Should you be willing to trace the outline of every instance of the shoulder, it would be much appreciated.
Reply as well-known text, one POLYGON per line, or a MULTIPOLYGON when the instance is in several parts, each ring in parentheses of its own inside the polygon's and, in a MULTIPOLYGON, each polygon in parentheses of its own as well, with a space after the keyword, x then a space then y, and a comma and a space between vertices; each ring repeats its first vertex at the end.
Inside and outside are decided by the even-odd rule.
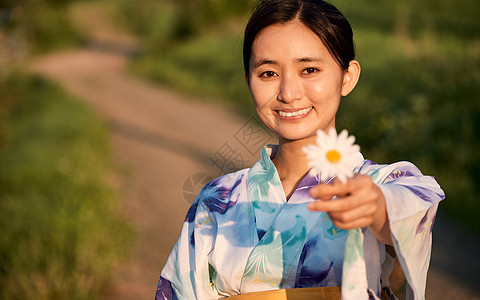
POLYGON ((199 208, 204 209, 210 212, 215 212, 224 213, 228 208, 234 204, 231 200, 231 196, 235 190, 246 184, 247 173, 249 169, 245 169, 224 175, 214 179, 205 185, 199 193, 189 210, 187 214, 187 219, 193 219, 199 208))
POLYGON ((249 169, 244 169, 236 172, 230 173, 219 177, 214 179, 205 185, 200 192, 197 197, 199 200, 206 199, 213 197, 219 197, 223 198, 228 196, 233 190, 244 182, 246 178, 249 169))
POLYGON ((373 182, 377 184, 384 194, 386 203, 388 216, 391 223, 407 219, 419 213, 423 216, 425 212, 445 198, 444 192, 436 181, 434 177, 423 175, 419 169, 411 162, 403 161, 386 165, 382 165, 366 162, 359 172, 370 176, 373 182))
POLYGON ((383 183, 387 183, 403 177, 410 177, 423 176, 422 172, 412 163, 407 161, 403 161, 397 162, 390 164, 378 164, 369 160, 365 160, 363 164, 359 169, 358 173, 367 175, 371 176, 374 181, 383 183))

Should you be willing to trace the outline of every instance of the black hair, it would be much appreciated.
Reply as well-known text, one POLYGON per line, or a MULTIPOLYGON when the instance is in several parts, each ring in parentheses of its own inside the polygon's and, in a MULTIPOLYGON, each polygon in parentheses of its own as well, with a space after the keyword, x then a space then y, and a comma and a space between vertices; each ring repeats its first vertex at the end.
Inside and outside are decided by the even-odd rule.
POLYGON ((335 60, 343 70, 347 70, 351 60, 355 59, 355 48, 353 40, 353 32, 350 23, 336 7, 322 0, 264 0, 258 2, 246 26, 244 35, 243 54, 243 60, 246 77, 249 73, 249 66, 253 42, 260 32, 267 27, 276 24, 283 24, 296 19, 300 21, 318 36, 335 60))

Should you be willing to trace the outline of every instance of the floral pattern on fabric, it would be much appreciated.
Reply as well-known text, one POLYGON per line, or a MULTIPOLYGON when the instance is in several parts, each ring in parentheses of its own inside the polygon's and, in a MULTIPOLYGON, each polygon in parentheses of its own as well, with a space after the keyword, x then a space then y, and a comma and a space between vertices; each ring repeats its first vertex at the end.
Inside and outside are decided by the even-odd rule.
MULTIPOLYGON (((326 213, 308 211, 307 204, 313 200, 309 194, 309 188, 319 183, 319 178, 307 174, 287 202, 277 171, 270 157, 269 148, 263 148, 260 160, 253 167, 220 177, 206 185, 199 194, 189 210, 179 238, 162 272, 158 286, 156 299, 218 299, 242 293, 283 288, 293 288, 327 286, 342 286, 342 299, 361 299, 354 296, 380 298, 383 286, 380 280, 385 254, 384 245, 376 240, 368 229, 344 231, 335 227, 326 213)), ((412 163, 402 162, 390 165, 380 165, 367 160, 354 171, 371 176, 382 190, 385 196, 394 245, 408 282, 409 294, 416 299, 422 299, 425 288, 426 272, 430 258, 431 230, 438 202, 444 198, 443 192, 432 177, 423 176, 412 163)))

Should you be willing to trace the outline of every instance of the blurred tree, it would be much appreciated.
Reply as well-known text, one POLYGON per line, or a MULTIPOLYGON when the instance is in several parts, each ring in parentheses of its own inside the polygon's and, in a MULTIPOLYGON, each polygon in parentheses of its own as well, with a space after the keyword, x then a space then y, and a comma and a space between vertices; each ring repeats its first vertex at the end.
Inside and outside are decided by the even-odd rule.
POLYGON ((12 0, 0 0, 1 17, 0 18, 0 28, 4 35, 16 35, 16 39, 20 33, 26 40, 30 51, 36 52, 41 51, 45 51, 78 42, 80 38, 78 34, 73 28, 68 19, 67 12, 68 5, 76 0, 22 0, 18 1, 12 0))
POLYGON ((403 40, 408 40, 410 37, 410 12, 411 6, 409 5, 409 1, 406 0, 402 1, 396 1, 396 9, 395 13, 396 15, 394 23, 394 31, 397 36, 403 40))
POLYGON ((14 7, 18 2, 19 1, 13 0, 0 0, 0 9, 4 10, 5 9, 10 9, 14 7))
POLYGON ((244 17, 250 8, 254 0, 238 0, 234 1, 224 0, 167 0, 163 1, 145 0, 140 2, 133 0, 122 0, 119 5, 122 12, 123 18, 133 31, 143 37, 146 44, 146 51, 163 52, 174 47, 176 44, 181 43, 197 36, 210 28, 217 28, 224 25, 223 22, 238 17, 244 17))

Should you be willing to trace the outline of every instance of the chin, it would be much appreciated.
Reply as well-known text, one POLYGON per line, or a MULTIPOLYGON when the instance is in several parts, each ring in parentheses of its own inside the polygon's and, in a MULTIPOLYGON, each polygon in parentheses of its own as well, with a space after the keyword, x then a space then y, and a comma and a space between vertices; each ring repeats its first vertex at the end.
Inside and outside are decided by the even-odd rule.
POLYGON ((300 132, 296 131, 298 132, 292 132, 277 134, 281 139, 292 141, 298 140, 302 140, 308 138, 310 138, 316 134, 316 130, 313 134, 308 133, 304 133, 300 132))
POLYGON ((279 126, 276 122, 264 120, 260 117, 262 121, 270 131, 281 139, 293 141, 296 140, 300 140, 312 137, 312 136, 316 136, 317 128, 319 126, 312 126, 312 124, 283 124, 279 126))

